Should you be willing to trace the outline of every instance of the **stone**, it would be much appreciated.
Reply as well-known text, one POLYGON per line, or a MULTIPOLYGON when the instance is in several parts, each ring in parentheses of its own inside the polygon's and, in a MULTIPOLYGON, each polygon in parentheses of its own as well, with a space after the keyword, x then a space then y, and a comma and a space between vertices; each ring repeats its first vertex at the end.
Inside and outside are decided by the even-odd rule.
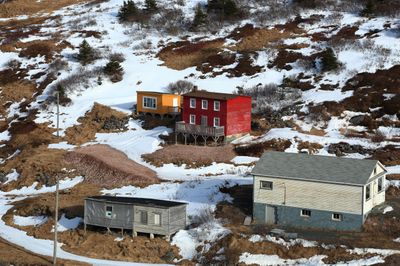
POLYGON ((246 216, 244 220, 244 223, 242 223, 246 226, 249 226, 251 224, 252 218, 250 216, 246 216))

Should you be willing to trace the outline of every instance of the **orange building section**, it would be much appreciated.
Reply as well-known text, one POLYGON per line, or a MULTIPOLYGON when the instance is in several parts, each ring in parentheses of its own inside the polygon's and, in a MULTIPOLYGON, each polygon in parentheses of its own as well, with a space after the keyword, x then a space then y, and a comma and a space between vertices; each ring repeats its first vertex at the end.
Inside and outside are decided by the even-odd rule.
POLYGON ((137 91, 137 114, 148 114, 164 116, 167 115, 175 116, 181 113, 181 96, 177 94, 164 93, 160 92, 148 91, 137 91))

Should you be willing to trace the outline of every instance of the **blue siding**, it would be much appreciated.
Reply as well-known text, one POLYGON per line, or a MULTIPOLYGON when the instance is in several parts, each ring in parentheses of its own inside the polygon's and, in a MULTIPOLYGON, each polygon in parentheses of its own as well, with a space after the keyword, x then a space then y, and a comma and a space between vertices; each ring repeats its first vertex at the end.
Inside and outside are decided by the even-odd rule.
MULTIPOLYGON (((276 215, 277 219, 276 223, 279 225, 291 227, 309 228, 313 228, 335 230, 344 230, 355 231, 361 230, 363 223, 363 216, 361 215, 346 213, 338 213, 342 215, 342 221, 336 221, 332 220, 332 216, 333 212, 311 209, 307 209, 311 211, 311 217, 302 217, 300 214, 301 208, 292 207, 286 206, 275 206, 277 211, 276 215)), ((254 203, 253 218, 256 223, 265 223, 265 210, 266 204, 254 203)))

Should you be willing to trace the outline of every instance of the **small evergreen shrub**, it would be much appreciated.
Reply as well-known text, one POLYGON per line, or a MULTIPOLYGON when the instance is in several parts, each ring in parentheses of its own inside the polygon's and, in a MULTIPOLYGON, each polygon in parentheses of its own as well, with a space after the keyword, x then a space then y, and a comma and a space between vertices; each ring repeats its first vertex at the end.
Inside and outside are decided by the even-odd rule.
POLYGON ((88 64, 92 62, 96 59, 94 50, 85 39, 79 46, 79 52, 77 56, 77 60, 83 65, 84 65, 88 64))
POLYGON ((158 8, 157 4, 155 0, 145 0, 145 10, 150 11, 154 11, 158 10, 158 8))
POLYGON ((331 48, 327 48, 323 53, 321 61, 322 67, 322 71, 325 72, 334 70, 338 68, 339 67, 339 63, 337 58, 334 52, 331 48))
POLYGON ((192 22, 192 30, 194 30, 206 24, 207 16, 203 11, 200 5, 201 4, 198 4, 195 11, 195 15, 194 18, 192 22))
POLYGON ((124 1, 117 15, 120 22, 124 22, 136 20, 135 19, 138 13, 138 10, 135 4, 132 0, 127 0, 129 1, 124 1))
POLYGON ((117 61, 109 61, 104 68, 104 73, 109 76, 111 81, 115 83, 121 81, 123 78, 123 69, 119 62, 117 61))

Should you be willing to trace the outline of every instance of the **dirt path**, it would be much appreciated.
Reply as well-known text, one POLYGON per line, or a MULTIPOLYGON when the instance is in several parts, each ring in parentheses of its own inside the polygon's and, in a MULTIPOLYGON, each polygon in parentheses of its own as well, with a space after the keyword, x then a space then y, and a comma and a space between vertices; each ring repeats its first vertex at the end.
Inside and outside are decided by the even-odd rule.
MULTIPOLYGON (((13 244, 1 238, 0 239, 0 265, 16 265, 14 266, 22 265, 52 265, 52 258, 50 257, 40 255, 27 250, 23 248, 13 244)), ((59 260, 58 265, 72 266, 75 265, 87 265, 89 264, 74 261, 64 260, 59 260)))

